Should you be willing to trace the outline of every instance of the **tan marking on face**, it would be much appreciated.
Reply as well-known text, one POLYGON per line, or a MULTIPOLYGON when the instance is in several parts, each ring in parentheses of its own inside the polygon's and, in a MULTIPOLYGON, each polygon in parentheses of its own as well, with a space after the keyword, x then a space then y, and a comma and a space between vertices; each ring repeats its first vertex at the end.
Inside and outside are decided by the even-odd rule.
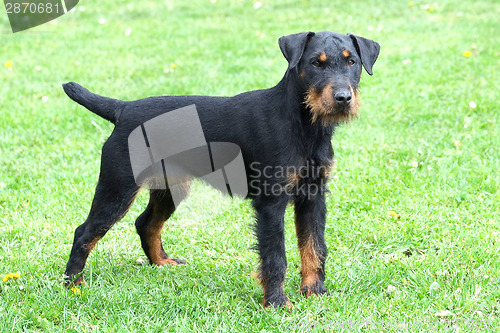
POLYGON ((321 120, 324 126, 328 126, 329 120, 328 120, 330 113, 334 110, 333 88, 331 85, 327 85, 321 92, 319 92, 312 88, 308 90, 306 96, 305 103, 309 108, 312 114, 312 124, 319 120, 321 120))
POLYGON ((321 101, 320 93, 317 92, 314 88, 310 88, 307 92, 306 94, 305 101, 306 106, 310 109, 310 111, 312 114, 312 123, 315 123, 317 119, 318 119, 323 112, 323 107, 321 101))
POLYGON ((347 50, 343 50, 343 52, 342 53, 345 58, 348 58, 350 56, 350 52, 347 50))
POLYGON ((319 59, 321 62, 325 62, 327 59, 327 57, 325 53, 324 52, 319 55, 319 59))
POLYGON ((302 78, 306 77, 305 76, 305 71, 301 71, 300 76, 302 78))
POLYGON ((332 107, 334 103, 333 93, 333 89, 332 85, 327 85, 323 90, 321 94, 321 100, 322 104, 328 107, 332 107))
POLYGON ((338 112, 336 109, 337 105, 333 95, 333 88, 332 84, 328 84, 322 91, 317 91, 314 87, 307 90, 304 101, 305 104, 309 109, 312 115, 311 122, 314 123, 319 120, 323 126, 327 126, 333 123, 346 123, 358 117, 359 99, 358 93, 351 88, 351 101, 347 110, 347 112, 338 112))
POLYGON ((360 100, 359 93, 351 88, 350 89, 352 98, 351 99, 351 108, 352 118, 358 118, 359 116, 359 112, 360 100))

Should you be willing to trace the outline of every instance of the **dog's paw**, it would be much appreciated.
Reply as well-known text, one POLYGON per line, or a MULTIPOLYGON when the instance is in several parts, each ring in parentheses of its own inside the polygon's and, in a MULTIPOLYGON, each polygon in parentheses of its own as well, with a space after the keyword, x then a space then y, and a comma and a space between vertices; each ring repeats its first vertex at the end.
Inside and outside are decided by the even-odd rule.
POLYGON ((83 279, 83 274, 81 274, 77 277, 73 276, 63 275, 63 284, 65 288, 69 289, 75 286, 82 285, 87 285, 86 283, 83 279))
POLYGON ((282 295, 269 296, 268 298, 264 298, 262 302, 263 307, 267 309, 274 308, 278 308, 282 307, 284 308, 291 309, 292 307, 291 303, 288 298, 285 294, 280 294, 282 295))
POLYGON ((185 265, 187 264, 186 260, 174 258, 169 258, 173 263, 171 264, 178 265, 185 265))
POLYGON ((152 262, 152 264, 154 264, 158 266, 171 265, 186 265, 187 263, 185 260, 181 259, 172 258, 168 257, 169 258, 163 258, 155 262, 152 262))
POLYGON ((321 281, 317 281, 317 282, 311 285, 303 285, 301 288, 301 293, 307 298, 313 295, 320 296, 324 295, 328 295, 328 292, 324 285, 321 281))

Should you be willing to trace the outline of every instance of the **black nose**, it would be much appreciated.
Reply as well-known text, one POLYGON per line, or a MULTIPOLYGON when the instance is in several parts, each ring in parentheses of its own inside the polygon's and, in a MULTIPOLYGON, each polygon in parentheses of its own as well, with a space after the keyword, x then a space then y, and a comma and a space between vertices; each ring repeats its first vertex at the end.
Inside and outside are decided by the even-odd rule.
POLYGON ((350 102, 352 97, 350 92, 348 91, 343 91, 335 93, 334 97, 337 102, 340 106, 347 106, 350 102))

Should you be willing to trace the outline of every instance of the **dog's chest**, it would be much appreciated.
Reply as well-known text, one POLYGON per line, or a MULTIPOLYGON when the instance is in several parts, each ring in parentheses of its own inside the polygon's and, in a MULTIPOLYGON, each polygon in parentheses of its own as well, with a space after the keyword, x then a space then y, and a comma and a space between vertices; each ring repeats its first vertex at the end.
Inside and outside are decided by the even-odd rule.
POLYGON ((294 197, 306 197, 317 194, 325 190, 325 185, 330 175, 333 165, 333 156, 330 158, 318 158, 318 155, 304 160, 293 167, 288 168, 286 183, 287 192, 294 197))

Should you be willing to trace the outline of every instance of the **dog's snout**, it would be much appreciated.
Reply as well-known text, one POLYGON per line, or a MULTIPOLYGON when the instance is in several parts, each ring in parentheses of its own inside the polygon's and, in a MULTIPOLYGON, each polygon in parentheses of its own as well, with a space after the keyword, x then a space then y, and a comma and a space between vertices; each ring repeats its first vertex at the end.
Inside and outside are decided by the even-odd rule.
POLYGON ((351 101, 352 97, 350 92, 348 91, 342 91, 335 93, 334 97, 337 102, 340 106, 347 106, 351 101))

